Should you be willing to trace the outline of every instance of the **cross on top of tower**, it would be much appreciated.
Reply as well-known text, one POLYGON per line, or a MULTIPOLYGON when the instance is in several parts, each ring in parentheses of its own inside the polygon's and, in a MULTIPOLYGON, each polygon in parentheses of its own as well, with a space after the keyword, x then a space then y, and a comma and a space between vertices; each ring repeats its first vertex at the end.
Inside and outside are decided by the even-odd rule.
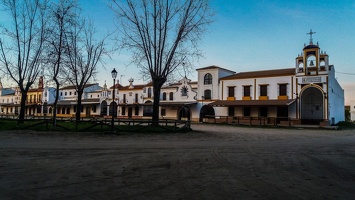
POLYGON ((312 32, 312 30, 311 28, 309 33, 306 33, 310 35, 310 43, 312 46, 313 42, 312 35, 316 33, 317 32, 312 32))

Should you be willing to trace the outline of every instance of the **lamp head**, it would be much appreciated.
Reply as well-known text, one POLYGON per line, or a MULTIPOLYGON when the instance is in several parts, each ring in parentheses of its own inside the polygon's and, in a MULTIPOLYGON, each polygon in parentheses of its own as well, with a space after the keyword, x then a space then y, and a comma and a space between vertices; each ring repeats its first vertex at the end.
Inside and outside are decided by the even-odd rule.
POLYGON ((116 79, 117 75, 117 70, 116 72, 115 67, 111 72, 112 78, 115 79, 116 79))

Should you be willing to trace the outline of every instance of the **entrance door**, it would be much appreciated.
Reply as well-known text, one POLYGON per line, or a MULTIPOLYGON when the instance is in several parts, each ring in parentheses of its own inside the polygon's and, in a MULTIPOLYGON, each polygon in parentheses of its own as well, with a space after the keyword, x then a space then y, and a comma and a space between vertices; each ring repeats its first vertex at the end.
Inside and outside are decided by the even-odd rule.
POLYGON ((286 106, 279 106, 281 107, 277 107, 277 121, 276 121, 278 125, 281 121, 287 121, 288 119, 288 107, 286 106))
POLYGON ((86 109, 86 117, 90 117, 91 107, 87 106, 86 109))
POLYGON ((128 110, 128 118, 132 118, 132 107, 129 107, 128 110))
POLYGON ((181 107, 178 111, 178 120, 190 120, 190 118, 191 112, 189 107, 185 106, 181 107))
POLYGON ((323 102, 324 102, 322 93, 319 89, 312 87, 309 88, 305 89, 306 90, 302 92, 301 101, 301 117, 302 123, 309 124, 317 124, 324 119, 323 112, 323 102))

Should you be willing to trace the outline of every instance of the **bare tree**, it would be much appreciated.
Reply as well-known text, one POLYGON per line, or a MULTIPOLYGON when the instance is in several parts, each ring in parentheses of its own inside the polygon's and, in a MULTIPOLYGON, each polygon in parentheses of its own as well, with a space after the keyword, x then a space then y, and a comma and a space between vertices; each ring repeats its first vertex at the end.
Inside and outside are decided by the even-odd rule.
POLYGON ((152 121, 155 122, 159 120, 159 113, 160 91, 167 78, 179 69, 186 67, 192 66, 192 60, 201 55, 197 45, 206 29, 206 25, 210 24, 213 14, 210 9, 208 0, 114 0, 111 7, 116 14, 119 23, 118 28, 123 35, 121 44, 133 52, 133 62, 140 68, 142 72, 150 74, 153 84, 154 100, 152 121))
POLYGON ((97 72, 99 63, 103 64, 103 56, 108 54, 105 48, 105 42, 106 36, 102 39, 98 40, 95 39, 95 32, 94 28, 92 24, 84 20, 79 19, 72 28, 70 32, 66 36, 65 43, 66 49, 67 63, 65 66, 67 76, 67 80, 75 87, 77 94, 77 99, 76 122, 80 121, 80 117, 82 101, 82 96, 87 83, 90 79, 94 77, 97 72))
POLYGON ((52 78, 55 83, 56 87, 56 93, 52 111, 53 113, 53 129, 56 125, 56 121, 57 105, 59 97, 59 90, 60 86, 65 80, 65 75, 64 70, 66 62, 66 56, 65 52, 66 48, 65 46, 68 32, 75 25, 76 21, 76 11, 78 7, 77 1, 75 0, 67 1, 69 0, 59 0, 58 4, 52 3, 50 11, 50 24, 47 29, 48 35, 46 40, 48 45, 46 51, 47 49, 47 58, 49 69, 47 72, 52 78))
POLYGON ((5 66, 0 68, 3 72, 16 82, 21 92, 21 99, 19 117, 19 123, 23 122, 25 115, 25 110, 27 94, 30 88, 37 78, 41 70, 43 47, 45 35, 46 20, 45 17, 47 5, 47 0, 24 0, 20 1, 16 0, 2 0, 3 5, 10 17, 11 25, 1 27, 2 37, 0 40, 0 62, 5 66))

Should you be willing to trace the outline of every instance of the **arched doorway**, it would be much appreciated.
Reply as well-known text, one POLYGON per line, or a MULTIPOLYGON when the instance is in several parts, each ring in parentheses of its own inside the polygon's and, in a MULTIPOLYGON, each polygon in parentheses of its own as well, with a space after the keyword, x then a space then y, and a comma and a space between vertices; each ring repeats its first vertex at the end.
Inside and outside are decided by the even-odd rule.
POLYGON ((185 106, 181 107, 178 111, 178 120, 180 120, 185 119, 190 120, 191 112, 190 108, 188 106, 185 106))
POLYGON ((324 118, 324 99, 323 94, 321 90, 315 87, 310 87, 305 89, 302 93, 300 98, 301 100, 301 117, 302 123, 307 124, 319 124, 324 118))
POLYGON ((202 122, 203 122, 203 118, 214 118, 215 114, 214 108, 213 107, 208 105, 205 105, 201 108, 200 113, 200 117, 199 121, 202 122))
POLYGON ((99 110, 101 110, 100 115, 102 116, 107 115, 107 102, 106 101, 102 101, 101 105, 101 109, 99 110))
POLYGON ((111 102, 109 108, 109 115, 111 116, 114 115, 112 116, 117 116, 117 103, 115 102, 111 102))
POLYGON ((144 106, 143 109, 143 116, 153 116, 153 102, 148 100, 148 101, 145 102, 143 106, 144 106))

